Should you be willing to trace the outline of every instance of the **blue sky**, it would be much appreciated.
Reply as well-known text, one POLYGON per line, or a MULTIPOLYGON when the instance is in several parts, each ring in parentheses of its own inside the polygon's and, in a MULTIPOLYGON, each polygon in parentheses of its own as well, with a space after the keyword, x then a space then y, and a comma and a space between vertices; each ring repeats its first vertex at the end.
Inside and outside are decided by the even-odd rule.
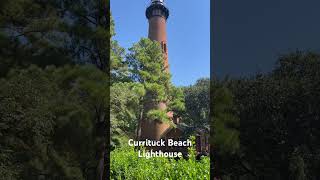
POLYGON ((266 1, 252 0, 216 0, 214 5, 213 12, 213 31, 212 35, 214 40, 212 46, 213 50, 212 71, 215 76, 222 77, 229 75, 232 77, 237 77, 250 76, 259 73, 269 72, 275 67, 277 59, 281 55, 298 50, 308 50, 320 53, 320 25, 319 21, 320 13, 319 9, 320 5, 320 0, 309 0, 305 1, 297 0, 270 0, 266 1))
MULTIPOLYGON (((170 69, 173 83, 178 86, 187 86, 195 83, 198 78, 210 76, 210 0, 202 0, 198 1, 190 0, 165 0, 166 4, 170 11, 170 16, 167 23, 168 47, 170 69)), ((116 33, 115 39, 119 42, 122 47, 127 48, 131 47, 134 43, 138 42, 140 38, 148 36, 148 22, 145 16, 145 10, 151 0, 111 0, 111 9, 115 24, 116 33)))

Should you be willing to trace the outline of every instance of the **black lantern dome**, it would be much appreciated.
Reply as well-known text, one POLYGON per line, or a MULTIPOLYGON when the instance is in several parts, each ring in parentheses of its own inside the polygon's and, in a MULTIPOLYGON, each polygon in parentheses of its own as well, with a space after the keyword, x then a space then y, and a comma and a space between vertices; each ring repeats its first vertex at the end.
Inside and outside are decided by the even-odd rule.
POLYGON ((152 0, 150 5, 146 10, 146 17, 149 19, 154 16, 161 16, 165 18, 166 19, 168 19, 169 15, 169 10, 164 4, 164 0, 152 0))

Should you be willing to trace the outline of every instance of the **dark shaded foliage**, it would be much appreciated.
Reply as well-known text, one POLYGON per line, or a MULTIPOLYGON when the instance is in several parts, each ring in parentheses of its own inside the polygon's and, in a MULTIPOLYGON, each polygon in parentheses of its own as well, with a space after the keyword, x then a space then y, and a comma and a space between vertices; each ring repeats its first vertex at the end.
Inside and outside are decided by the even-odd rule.
MULTIPOLYGON (((287 55, 281 56, 275 69, 271 73, 258 75, 254 77, 235 80, 228 80, 223 83, 233 92, 235 99, 235 105, 240 122, 240 150, 232 164, 225 168, 225 176, 247 179, 315 179, 320 177, 319 171, 320 133, 319 109, 320 101, 320 78, 319 74, 320 62, 320 55, 309 52, 296 52, 287 55)), ((229 163, 225 160, 225 164, 229 163)))

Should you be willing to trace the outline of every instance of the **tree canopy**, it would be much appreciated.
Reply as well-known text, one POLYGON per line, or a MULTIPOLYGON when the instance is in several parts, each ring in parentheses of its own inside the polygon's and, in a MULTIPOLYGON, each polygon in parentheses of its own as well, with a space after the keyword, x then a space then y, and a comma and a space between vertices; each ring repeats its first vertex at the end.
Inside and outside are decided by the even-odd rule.
POLYGON ((58 177, 68 179, 85 179, 89 177, 94 177, 95 169, 97 162, 95 159, 96 149, 101 140, 96 136, 95 137, 97 120, 101 114, 97 111, 104 111, 108 106, 108 93, 103 89, 107 88, 106 77, 101 71, 97 70, 93 67, 73 67, 69 66, 62 68, 49 67, 44 70, 34 66, 23 70, 12 70, 6 79, 1 79, 0 96, 1 162, 1 174, 8 179, 32 179, 43 176, 45 178, 53 178, 58 177))
MULTIPOLYGON (((320 55, 312 52, 302 52, 298 51, 286 55, 280 56, 276 67, 272 72, 265 74, 259 74, 250 78, 233 79, 222 82, 233 94, 236 114, 240 121, 239 134, 240 148, 236 156, 228 155, 235 158, 224 159, 223 166, 220 170, 224 171, 224 175, 230 177, 246 179, 316 179, 320 176, 318 172, 319 168, 319 119, 319 76, 320 55)), ((219 115, 213 114, 213 119, 219 115)), ((227 147, 224 149, 231 149, 227 147)))
POLYGON ((58 177, 68 179, 90 179, 98 177, 101 179, 104 171, 104 161, 108 159, 105 155, 106 145, 110 141, 106 138, 109 112, 109 86, 110 24, 109 1, 70 1, 50 0, 46 1, 28 0, 5 0, 0 2, 0 65, 1 91, 0 96, 1 112, 0 120, 2 141, 1 142, 1 163, 0 174, 9 179, 24 179, 53 178, 58 177))

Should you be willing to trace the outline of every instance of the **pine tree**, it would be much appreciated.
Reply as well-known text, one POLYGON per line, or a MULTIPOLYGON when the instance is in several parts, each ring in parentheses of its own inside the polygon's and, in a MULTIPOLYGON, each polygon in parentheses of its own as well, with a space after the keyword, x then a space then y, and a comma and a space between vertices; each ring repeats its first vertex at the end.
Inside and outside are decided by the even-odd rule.
MULTIPOLYGON (((184 99, 183 95, 182 90, 174 87, 173 86, 170 81, 171 75, 165 70, 163 53, 160 45, 158 42, 150 40, 151 39, 142 38, 138 43, 134 44, 132 48, 129 49, 130 53, 127 55, 127 59, 129 66, 131 79, 134 81, 142 84, 145 90, 145 96, 142 101, 144 109, 142 111, 143 117, 153 120, 159 120, 165 122, 170 123, 170 120, 166 113, 171 110, 179 112, 184 110, 184 99), (164 103, 169 106, 165 109, 160 109, 157 107, 159 103, 164 103)), ((141 122, 142 116, 140 120, 141 122)))

